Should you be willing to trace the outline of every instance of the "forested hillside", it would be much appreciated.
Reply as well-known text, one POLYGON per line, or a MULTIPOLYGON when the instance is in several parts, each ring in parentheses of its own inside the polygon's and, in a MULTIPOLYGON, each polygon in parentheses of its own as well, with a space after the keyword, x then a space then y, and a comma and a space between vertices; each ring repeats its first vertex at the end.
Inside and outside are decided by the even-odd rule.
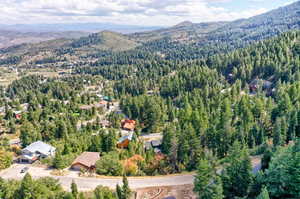
POLYGON ((166 60, 182 60, 203 58, 212 55, 220 53, 226 53, 235 49, 247 46, 252 43, 276 36, 282 33, 299 28, 300 8, 300 1, 292 4, 249 19, 243 19, 231 22, 219 22, 194 24, 190 22, 183 22, 173 27, 147 32, 137 33, 125 35, 106 31, 78 39, 72 40, 67 39, 49 42, 58 44, 48 46, 47 43, 21 45, 5 49, 0 50, 0 61, 1 65, 10 64, 17 64, 23 66, 31 66, 37 61, 49 58, 50 57, 58 57, 56 66, 68 65, 69 63, 80 62, 81 66, 97 62, 98 59, 115 63, 122 62, 118 59, 136 60, 137 56, 142 59, 146 56, 154 57, 166 60), (12 61, 12 57, 18 57, 17 61, 12 61), (29 57, 31 61, 28 62, 29 57))
MULTIPOLYGON (((99 157, 91 169, 81 168, 79 174, 93 173, 109 176, 149 176, 197 172, 194 191, 202 199, 262 198, 267 199, 300 198, 299 156, 300 136, 300 34, 299 30, 300 12, 300 1, 289 6, 255 17, 228 23, 193 24, 189 22, 185 22, 169 29, 144 33, 125 35, 106 31, 77 39, 66 39, 16 46, 1 50, 0 65, 18 73, 17 68, 21 70, 16 79, 6 87, 0 87, 0 124, 4 137, 0 141, 0 169, 10 167, 14 155, 18 155, 23 152, 9 144, 9 138, 16 137, 20 139, 21 149, 39 140, 56 147, 55 156, 41 159, 40 163, 60 171, 71 166, 76 157, 85 152, 96 152, 99 157), (57 76, 47 78, 41 75, 30 75, 29 70, 38 69, 60 70, 57 76), (252 168, 251 161, 256 158, 262 159, 257 168, 252 168)), ((37 183, 28 176, 20 183, 14 182, 20 190, 26 181, 37 183)), ((44 189, 53 188, 44 182, 40 182, 44 189)), ((105 192, 113 198, 111 191, 99 189, 101 193, 105 192)), ((9 187, 6 181, 0 181, 1 186, 9 187)), ((57 194, 66 194, 57 186, 57 194)), ((129 196, 120 196, 119 199, 129 199, 129 196)), ((125 194, 117 188, 116 193, 125 194)))

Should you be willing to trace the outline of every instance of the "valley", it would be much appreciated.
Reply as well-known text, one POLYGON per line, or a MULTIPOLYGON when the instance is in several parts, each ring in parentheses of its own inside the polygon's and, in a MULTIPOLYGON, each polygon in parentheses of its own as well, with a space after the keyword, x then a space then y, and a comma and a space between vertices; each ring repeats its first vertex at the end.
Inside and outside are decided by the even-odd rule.
POLYGON ((290 4, 250 18, 227 21, 194 23, 187 20, 174 26, 161 28, 150 28, 145 31, 120 33, 109 30, 91 33, 76 31, 53 33, 28 33, 4 32, 0 40, 0 198, 13 199, 53 198, 88 199, 167 199, 174 198, 227 199, 236 198, 259 199, 300 198, 299 191, 300 101, 300 0, 290 4))

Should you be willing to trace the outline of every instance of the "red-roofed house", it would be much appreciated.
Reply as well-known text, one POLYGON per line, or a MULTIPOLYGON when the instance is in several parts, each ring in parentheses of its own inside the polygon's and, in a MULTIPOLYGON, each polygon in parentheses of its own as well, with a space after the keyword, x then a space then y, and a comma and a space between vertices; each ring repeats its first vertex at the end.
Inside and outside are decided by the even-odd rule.
POLYGON ((124 130, 133 131, 135 129, 136 125, 136 121, 127 119, 121 121, 121 125, 124 130))

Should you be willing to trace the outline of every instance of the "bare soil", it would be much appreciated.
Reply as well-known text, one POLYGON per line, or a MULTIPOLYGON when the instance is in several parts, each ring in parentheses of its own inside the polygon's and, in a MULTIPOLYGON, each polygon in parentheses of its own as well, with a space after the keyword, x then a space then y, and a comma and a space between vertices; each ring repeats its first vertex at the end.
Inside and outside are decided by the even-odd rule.
POLYGON ((136 190, 136 195, 135 199, 175 199, 196 199, 196 196, 194 192, 193 191, 193 185, 183 185, 179 186, 172 186, 158 187, 154 187, 139 189, 136 190))

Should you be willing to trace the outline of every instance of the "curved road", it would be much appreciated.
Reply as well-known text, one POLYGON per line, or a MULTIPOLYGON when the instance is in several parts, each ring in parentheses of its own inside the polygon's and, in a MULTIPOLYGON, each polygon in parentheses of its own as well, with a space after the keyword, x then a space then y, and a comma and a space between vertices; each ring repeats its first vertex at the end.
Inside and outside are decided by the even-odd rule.
MULTIPOLYGON (((10 168, 0 171, 0 177, 7 179, 14 179, 19 180, 23 178, 25 174, 21 174, 21 170, 26 166, 30 168, 28 171, 34 179, 38 178, 50 176, 59 180, 64 189, 70 190, 70 186, 73 180, 77 184, 79 191, 89 191, 95 189, 99 185, 107 186, 113 189, 115 188, 117 184, 122 184, 122 178, 118 177, 107 177, 103 176, 99 177, 79 177, 78 172, 72 171, 68 171, 67 175, 63 176, 55 176, 50 174, 52 170, 33 166, 29 165, 19 164, 13 164, 10 168)), ((188 173, 190 174, 169 175, 165 176, 145 177, 128 177, 129 185, 133 189, 162 186, 169 186, 184 185, 193 184, 194 178, 194 173, 188 173)), ((260 169, 261 165, 260 157, 252 157, 253 173, 257 173, 260 169)))
MULTIPOLYGON (((72 171, 68 171, 68 174, 65 176, 55 176, 50 174, 51 170, 43 168, 38 167, 34 167, 30 165, 19 164, 15 164, 7 169, 0 172, 0 177, 7 179, 14 179, 19 180, 23 178, 25 174, 20 173, 23 167, 29 167, 28 173, 35 179, 42 177, 50 176, 54 178, 59 180, 64 189, 69 190, 73 180, 77 185, 79 190, 83 191, 87 191, 95 189, 99 185, 107 186, 113 189, 115 188, 117 184, 122 184, 122 177, 104 177, 106 176, 100 177, 79 177, 78 172, 72 171)), ((190 173, 191 174, 173 175, 164 176, 146 177, 128 177, 129 184, 132 189, 151 187, 160 186, 169 186, 180 185, 193 184, 194 174, 190 173)))

